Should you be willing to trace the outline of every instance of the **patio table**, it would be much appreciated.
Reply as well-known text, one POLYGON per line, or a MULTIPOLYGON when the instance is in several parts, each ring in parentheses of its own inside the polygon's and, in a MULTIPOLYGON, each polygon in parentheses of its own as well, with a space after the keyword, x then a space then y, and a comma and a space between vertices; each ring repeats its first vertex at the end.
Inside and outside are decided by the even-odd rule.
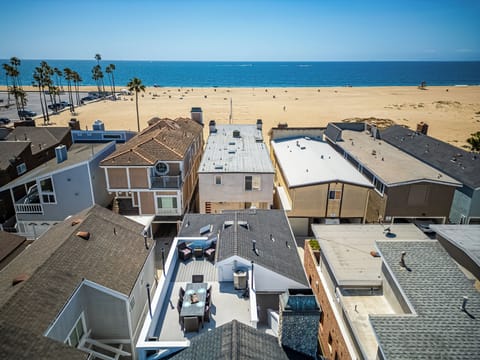
POLYGON ((180 316, 182 318, 190 316, 195 316, 199 317, 203 326, 204 315, 206 300, 207 289, 208 283, 187 283, 183 300, 180 316))

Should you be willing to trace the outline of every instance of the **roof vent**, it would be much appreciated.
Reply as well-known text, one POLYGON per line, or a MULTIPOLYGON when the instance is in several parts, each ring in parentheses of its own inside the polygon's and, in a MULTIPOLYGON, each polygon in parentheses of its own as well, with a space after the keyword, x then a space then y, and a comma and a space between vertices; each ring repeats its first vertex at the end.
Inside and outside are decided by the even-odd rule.
POLYGON ((18 275, 13 279, 12 280, 12 286, 14 286, 22 282, 26 281, 29 277, 29 275, 24 273, 18 275))
POLYGON ((467 312, 466 307, 468 301, 468 297, 467 296, 463 296, 462 304, 461 307, 461 311, 467 312))
POLYGON ((233 130, 233 137, 236 138, 240 138, 240 131, 238 130, 233 130))
POLYGON ((252 250, 258 257, 259 255, 259 253, 257 248, 256 247, 256 240, 252 240, 252 250))
POLYGON ((401 267, 406 268, 405 258, 406 252, 404 251, 403 250, 401 254, 400 265, 401 267))
POLYGON ((200 229, 200 235, 202 235, 212 232, 213 228, 213 225, 211 224, 204 226, 200 229))
POLYGON ((223 229, 226 229, 232 226, 233 225, 233 221, 229 220, 230 221, 225 221, 223 225, 223 229))
POLYGON ((85 240, 89 240, 90 236, 90 233, 85 231, 80 231, 76 233, 77 236, 85 240))
POLYGON ((71 222, 71 226, 74 226, 79 224, 83 221, 80 219, 75 219, 71 222))
POLYGON ((249 225, 247 221, 238 221, 238 225, 244 228, 244 229, 249 230, 249 225))
POLYGON ((273 234, 268 235, 270 236, 270 240, 273 242, 275 242, 275 238, 274 238, 273 234))

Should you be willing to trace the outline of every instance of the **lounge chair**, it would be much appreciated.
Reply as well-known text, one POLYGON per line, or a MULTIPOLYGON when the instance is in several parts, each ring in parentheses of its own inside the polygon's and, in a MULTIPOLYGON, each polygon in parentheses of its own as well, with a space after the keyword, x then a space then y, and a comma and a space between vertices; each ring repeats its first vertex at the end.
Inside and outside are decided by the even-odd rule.
POLYGON ((206 304, 204 312, 204 316, 203 321, 210 322, 210 307, 211 306, 207 305, 206 304))
POLYGON ((179 300, 180 298, 183 302, 183 300, 185 293, 185 289, 184 291, 183 287, 180 287, 179 292, 179 300))
POLYGON ((184 261, 189 259, 192 258, 192 250, 187 246, 185 242, 181 242, 177 247, 178 251, 178 255, 180 259, 184 260, 184 261))
POLYGON ((199 332, 200 328, 200 322, 198 317, 194 316, 192 317, 184 317, 183 321, 184 327, 184 331, 187 332, 192 332, 194 331, 199 332))

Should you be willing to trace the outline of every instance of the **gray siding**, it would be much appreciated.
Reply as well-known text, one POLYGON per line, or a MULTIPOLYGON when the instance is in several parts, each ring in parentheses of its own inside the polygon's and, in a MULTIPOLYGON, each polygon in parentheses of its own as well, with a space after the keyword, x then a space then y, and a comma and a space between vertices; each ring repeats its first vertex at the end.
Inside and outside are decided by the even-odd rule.
POLYGON ((94 198, 93 202, 99 205, 103 206, 107 206, 114 197, 108 193, 107 189, 105 173, 104 169, 100 168, 99 165, 101 161, 115 150, 115 145, 113 142, 109 147, 105 148, 103 152, 98 154, 94 160, 90 162, 89 166, 91 177, 91 181, 93 190, 94 198))
POLYGON ((133 336, 136 341, 138 331, 140 331, 142 323, 142 316, 148 308, 146 284, 149 283, 151 287, 151 296, 153 299, 155 280, 155 251, 153 248, 139 276, 130 296, 130 304, 134 298, 134 306, 130 310, 132 325, 133 336))
POLYGON ((478 189, 474 191, 473 196, 471 201, 471 205, 469 215, 469 217, 473 217, 478 218, 480 217, 480 189, 478 189))
POLYGON ((18 214, 19 221, 26 220, 36 221, 45 220, 54 220, 56 221, 63 220, 68 216, 76 213, 88 207, 93 205, 93 201, 90 186, 90 180, 86 163, 53 175, 53 181, 56 199, 56 203, 52 204, 43 204, 44 214, 18 214))
POLYGON ((449 218, 450 222, 459 224, 462 216, 468 217, 469 211, 471 204, 471 198, 464 193, 459 190, 456 190, 452 201, 452 205, 450 211, 449 218))
POLYGON ((127 308, 127 302, 87 286, 85 287, 88 306, 88 325, 89 329, 92 329, 92 337, 99 339, 106 338, 125 339, 129 339, 129 334, 127 308))

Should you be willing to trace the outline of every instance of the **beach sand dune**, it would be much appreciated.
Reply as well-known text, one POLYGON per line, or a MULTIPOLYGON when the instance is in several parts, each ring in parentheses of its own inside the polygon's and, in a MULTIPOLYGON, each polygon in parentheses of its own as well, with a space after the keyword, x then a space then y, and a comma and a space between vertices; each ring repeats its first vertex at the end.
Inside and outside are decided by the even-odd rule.
MULTIPOLYGON (((300 88, 149 88, 139 96, 139 106, 141 129, 145 128, 149 119, 153 117, 166 117, 173 118, 189 116, 191 107, 202 107, 205 125, 213 119, 220 123, 228 123, 232 111, 232 123, 255 123, 258 118, 263 120, 265 134, 280 123, 287 123, 289 127, 325 126, 329 123, 356 118, 380 118, 415 129, 418 122, 426 122, 429 126, 428 134, 457 146, 464 146, 470 134, 480 130, 480 86, 460 87, 446 87, 438 86, 421 90, 416 87, 354 87, 300 88)), ((102 120, 108 129, 116 129, 137 130, 134 96, 122 96, 118 101, 103 100, 76 108, 76 118, 80 121, 81 129, 90 128, 96 119, 102 120)), ((66 111, 53 117, 52 121, 57 125, 66 125, 73 116, 66 111)), ((38 125, 44 124, 40 118, 38 125)), ((204 126, 207 135, 208 126, 204 126)))

